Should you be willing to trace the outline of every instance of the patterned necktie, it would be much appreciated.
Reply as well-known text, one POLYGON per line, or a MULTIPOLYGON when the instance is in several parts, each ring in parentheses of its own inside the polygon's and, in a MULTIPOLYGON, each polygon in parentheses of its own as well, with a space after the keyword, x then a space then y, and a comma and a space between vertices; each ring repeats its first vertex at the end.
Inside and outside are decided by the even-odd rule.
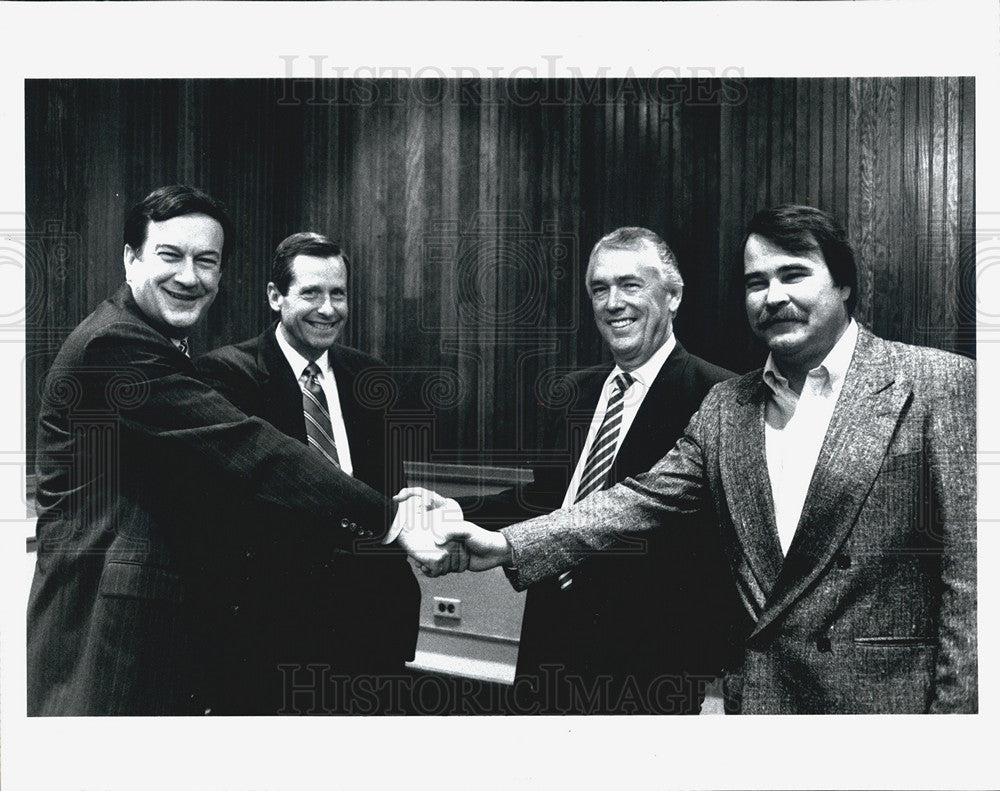
MULTIPOLYGON (((614 383, 616 389, 609 399, 604 419, 590 449, 574 502, 579 502, 592 493, 606 487, 615 454, 622 417, 625 393, 634 381, 630 374, 622 373, 615 378, 614 383)), ((559 575, 560 588, 564 590, 572 585, 572 574, 568 571, 559 575)))
POLYGON ((310 362, 299 379, 303 397, 303 407, 308 444, 322 454, 330 463, 339 468, 340 464, 332 430, 327 401, 323 390, 318 380, 319 368, 315 362, 310 362))

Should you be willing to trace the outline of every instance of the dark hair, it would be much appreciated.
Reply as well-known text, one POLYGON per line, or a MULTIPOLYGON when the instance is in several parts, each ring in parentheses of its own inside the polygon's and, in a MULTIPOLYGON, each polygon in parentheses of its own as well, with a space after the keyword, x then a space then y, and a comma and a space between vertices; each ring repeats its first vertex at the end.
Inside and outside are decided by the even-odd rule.
POLYGON ((235 229, 231 219, 222 204, 217 200, 203 191, 184 185, 172 185, 158 188, 132 207, 127 214, 124 227, 123 241, 138 255, 147 238, 148 226, 150 222, 160 222, 179 216, 198 213, 207 215, 219 222, 223 230, 222 262, 226 261, 234 243, 235 229))
POLYGON ((588 271, 598 253, 604 249, 641 251, 648 246, 654 247, 663 269, 665 282, 671 292, 677 294, 683 290, 683 280, 680 273, 675 255, 663 239, 653 231, 640 227, 621 227, 602 237, 594 246, 588 260, 588 271))
POLYGON ((751 234, 759 235, 786 252, 797 255, 820 250, 832 279, 837 286, 849 286, 851 290, 846 303, 848 314, 852 314, 857 298, 857 270, 854 253, 848 241, 844 228, 832 215, 811 206, 787 204, 759 211, 750 221, 743 242, 743 250, 751 234))
POLYGON ((300 232, 287 237, 277 247, 273 259, 270 279, 282 295, 287 295, 293 277, 292 263, 297 256, 304 255, 327 258, 332 257, 339 257, 344 261, 345 269, 349 269, 349 260, 339 245, 326 236, 315 232, 300 232))

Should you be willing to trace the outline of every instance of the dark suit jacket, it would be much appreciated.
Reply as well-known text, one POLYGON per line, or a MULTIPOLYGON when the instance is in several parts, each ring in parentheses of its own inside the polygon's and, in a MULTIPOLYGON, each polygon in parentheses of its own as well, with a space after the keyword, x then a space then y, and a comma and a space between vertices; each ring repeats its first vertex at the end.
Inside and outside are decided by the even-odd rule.
POLYGON ((615 544, 615 535, 654 532, 667 514, 707 511, 717 520, 745 613, 742 656, 727 705, 747 713, 876 713, 975 712, 977 708, 975 497, 975 375, 973 362, 941 351, 882 341, 863 328, 820 453, 795 536, 785 558, 779 546, 764 450, 765 387, 759 371, 715 386, 675 447, 650 471, 597 494, 572 508, 504 530, 514 550, 517 586, 529 586, 615 544))
POLYGON ((39 417, 37 474, 38 554, 27 611, 27 702, 29 715, 158 714, 201 713, 210 705, 203 676, 205 616, 202 608, 204 584, 216 574, 210 549, 217 527, 202 519, 199 505, 203 492, 224 490, 239 498, 286 509, 295 516, 282 528, 288 539, 322 548, 350 549, 383 533, 392 509, 385 496, 358 480, 334 471, 311 451, 258 418, 249 418, 195 376, 194 364, 149 324, 125 284, 69 334, 47 377, 39 417))
MULTIPOLYGON (((353 556, 342 553, 313 555, 281 539, 283 514, 270 512, 252 503, 246 508, 228 499, 218 511, 220 521, 232 524, 231 534, 241 539, 227 553, 235 560, 229 571, 234 584, 223 591, 222 655, 229 657, 221 672, 231 691, 224 712, 265 714, 310 710, 310 696, 300 693, 293 699, 283 694, 292 684, 305 688, 313 677, 309 664, 327 665, 349 685, 361 674, 403 673, 405 661, 413 658, 418 628, 420 591, 404 553, 379 552, 353 556), (240 525, 254 525, 253 530, 240 530, 240 525)), ((307 441, 299 384, 278 344, 273 326, 256 338, 212 351, 195 362, 202 377, 245 413, 262 418, 305 445, 307 441)), ((403 486, 401 452, 389 446, 385 407, 364 396, 366 384, 385 383, 388 374, 380 360, 338 344, 329 351, 348 437, 355 477, 389 497, 403 486)), ((350 713, 357 696, 342 694, 313 709, 350 713)))
MULTIPOLYGON (((621 710, 660 713, 696 712, 698 706, 688 687, 678 680, 685 674, 713 675, 723 666, 726 629, 735 609, 728 569, 715 530, 697 529, 694 520, 675 520, 678 537, 672 544, 658 534, 616 553, 591 557, 573 571, 573 586, 563 591, 554 578, 529 589, 522 626, 517 669, 518 677, 538 679, 539 701, 545 711, 564 713, 613 713, 621 710), (571 697, 567 689, 556 695, 559 682, 554 669, 592 685, 608 677, 606 705, 585 695, 571 697), (626 683, 633 682, 638 692, 622 698, 626 683)), ((548 406, 542 450, 533 465, 534 483, 475 503, 466 499, 462 504, 468 520, 495 527, 559 509, 581 454, 600 394, 612 366, 605 365, 570 374, 565 383, 566 405, 548 406)), ((690 354, 678 342, 651 386, 626 436, 622 439, 611 474, 612 484, 647 470, 672 446, 712 385, 735 375, 690 354)))

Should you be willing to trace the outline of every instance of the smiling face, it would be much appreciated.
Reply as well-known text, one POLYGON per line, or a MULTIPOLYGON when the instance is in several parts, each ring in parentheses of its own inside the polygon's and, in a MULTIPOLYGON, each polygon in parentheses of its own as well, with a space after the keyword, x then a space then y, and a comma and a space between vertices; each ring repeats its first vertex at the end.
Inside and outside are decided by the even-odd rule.
POLYGON ((291 346, 306 359, 314 361, 336 342, 342 333, 348 315, 347 292, 347 268, 341 256, 321 257, 298 254, 291 263, 292 278, 286 295, 282 295, 273 282, 267 285, 268 299, 272 310, 279 312, 282 329, 291 346))
POLYGON ((205 214, 196 213, 181 215, 162 221, 148 223, 145 242, 138 251, 127 245, 123 248, 126 278, 138 306, 151 322, 171 336, 182 337, 200 320, 217 295, 221 271, 222 250, 224 237, 221 223, 205 214))
POLYGON ((799 254, 788 253, 755 233, 748 238, 744 251, 745 302, 748 319, 753 332, 767 344, 779 368, 788 377, 806 373, 820 364, 846 329, 850 319, 846 306, 851 289, 834 283, 822 253, 819 249, 799 254))
POLYGON ((672 292, 666 284, 664 269, 654 248, 646 243, 637 251, 609 248, 598 249, 587 271, 587 284, 598 329, 617 363, 625 371, 634 370, 647 362, 669 337, 672 330, 672 319, 680 303, 681 294, 672 292))

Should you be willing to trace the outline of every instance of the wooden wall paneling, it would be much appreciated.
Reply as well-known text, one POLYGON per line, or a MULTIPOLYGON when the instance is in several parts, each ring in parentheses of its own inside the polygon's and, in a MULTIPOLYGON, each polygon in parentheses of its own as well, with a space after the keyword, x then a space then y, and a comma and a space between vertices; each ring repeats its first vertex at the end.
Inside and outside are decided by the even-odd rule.
POLYGON ((870 146, 866 129, 861 122, 863 115, 862 110, 866 96, 865 86, 861 80, 851 80, 849 92, 849 124, 850 134, 848 167, 850 172, 848 190, 852 197, 848 205, 847 234, 853 245, 857 256, 859 293, 854 316, 860 321, 871 326, 871 320, 874 285, 869 266, 863 254, 869 234, 869 229, 864 220, 871 201, 870 169, 865 167, 865 157, 870 146))
POLYGON ((805 203, 813 204, 818 197, 812 188, 810 168, 808 166, 812 149, 815 144, 813 129, 817 122, 811 110, 811 80, 800 78, 795 80, 793 89, 794 99, 794 110, 792 116, 794 120, 794 177, 793 192, 796 198, 805 203))
MULTIPOLYGON (((430 201, 433 223, 429 231, 429 244, 433 257, 429 264, 426 321, 424 328, 424 343, 434 345, 442 370, 457 373, 456 336, 458 329, 458 315, 455 296, 456 249, 458 242, 459 208, 463 186, 462 171, 469 172, 464 156, 477 157, 478 146, 470 155, 464 149, 461 131, 463 84, 457 81, 447 84, 440 108, 440 131, 438 156, 440 160, 440 195, 438 201, 430 201)), ((456 453, 459 447, 457 433, 465 402, 460 402, 444 418, 436 422, 436 445, 456 453)))
MULTIPOLYGON (((302 180, 300 185, 302 209, 296 231, 311 231, 328 235, 346 251, 349 258, 353 258, 350 229, 345 227, 342 216, 341 186, 345 177, 341 170, 340 106, 331 97, 329 102, 316 107, 300 108, 301 122, 301 143, 303 154, 302 180)), ((281 240, 275 239, 275 246, 281 240)))
MULTIPOLYGON (((545 324, 552 262, 549 245, 557 219, 552 202, 552 174, 559 165, 552 160, 559 154, 552 146, 552 109, 544 104, 544 85, 532 83, 532 101, 518 108, 519 159, 516 203, 524 216, 525 231, 520 234, 516 287, 519 292, 507 308, 513 311, 511 323, 523 340, 509 345, 500 364, 506 368, 506 378, 513 380, 511 407, 507 422, 498 438, 496 459, 512 465, 527 464, 525 439, 537 433, 526 424, 538 411, 532 407, 536 400, 534 392, 540 371, 546 367, 545 351, 550 334, 545 324)), ((502 274, 501 290, 515 284, 502 274)), ((505 378, 504 371, 498 371, 498 379, 505 378)))
POLYGON ((944 81, 945 109, 948 119, 948 135, 945 153, 945 246, 948 258, 948 288, 947 292, 948 320, 945 325, 936 330, 932 327, 927 342, 951 349, 957 349, 958 329, 961 318, 961 271, 960 267, 961 245, 961 224, 959 190, 961 182, 961 139, 959 131, 961 96, 961 83, 956 77, 949 77, 944 81))
POLYGON ((915 304, 918 297, 916 284, 922 276, 923 249, 925 245, 926 206, 921 207, 919 181, 924 177, 922 149, 924 142, 920 127, 921 119, 921 86, 917 79, 907 78, 902 80, 902 103, 900 140, 901 154, 899 203, 901 208, 901 224, 908 232, 901 234, 897 254, 912 274, 905 284, 908 293, 897 296, 915 304))
POLYGON ((832 125, 833 133, 833 151, 831 160, 832 172, 827 179, 833 183, 830 194, 830 208, 841 222, 846 222, 847 201, 850 199, 846 189, 847 177, 848 135, 847 122, 847 79, 839 78, 830 81, 829 89, 834 96, 832 125))
MULTIPOLYGON (((447 235, 453 243, 454 261, 448 269, 448 293, 455 312, 449 325, 453 328, 449 342, 454 354, 454 369, 467 397, 454 428, 455 449, 478 448, 479 440, 476 405, 479 397, 478 378, 479 363, 477 338, 473 323, 475 305, 470 304, 469 284, 475 284, 476 252, 470 243, 474 230, 472 226, 481 206, 481 183, 485 178, 482 165, 484 155, 483 126, 493 121, 497 108, 488 106, 493 99, 488 81, 468 82, 458 109, 459 120, 457 161, 459 170, 458 199, 454 207, 454 214, 449 217, 447 235), (483 101, 465 100, 466 96, 481 96, 483 101)), ((491 147, 487 145, 484 150, 491 151, 491 147)))
POLYGON ((720 132, 720 174, 719 197, 720 204, 719 255, 716 265, 720 273, 719 288, 714 301, 713 310, 720 336, 712 361, 735 370, 738 361, 736 347, 729 342, 746 322, 742 312, 743 296, 742 280, 724 276, 723 272, 738 268, 741 258, 740 245, 744 224, 744 182, 742 177, 746 170, 748 110, 746 96, 742 102, 721 105, 719 114, 720 132))
MULTIPOLYGON (((441 406, 435 444, 456 458, 480 460, 529 450, 540 426, 516 413, 530 408, 529 384, 548 368, 590 365, 608 357, 596 330, 582 280, 587 254, 597 237, 622 224, 644 224, 663 234, 677 252, 689 286, 677 325, 685 344, 720 363, 744 371, 762 359, 743 318, 739 257, 743 226, 756 209, 779 200, 808 201, 844 218, 864 271, 857 316, 891 337, 974 350, 974 85, 970 79, 868 79, 746 81, 726 104, 696 105, 668 89, 692 86, 602 80, 563 85, 558 103, 512 101, 502 82, 406 83, 402 102, 381 84, 341 106, 327 85, 316 103, 278 103, 283 87, 274 81, 30 81, 25 89, 30 220, 60 220, 80 251, 67 267, 42 267, 34 278, 27 377, 38 382, 64 335, 120 281, 121 220, 128 205, 162 182, 189 181, 205 187, 229 204, 237 224, 240 244, 198 348, 248 337, 268 322, 263 290, 274 245, 288 233, 312 227, 341 238, 352 257, 351 320, 344 340, 397 364, 458 372, 464 395, 451 411, 441 406), (432 262, 423 241, 439 219, 449 221, 453 248, 432 262), (548 241, 569 234, 576 244, 564 279, 556 280, 548 241), (514 249, 533 249, 535 269, 515 266, 514 249), (503 211, 525 215, 522 231, 504 228, 503 211), (518 354, 531 347, 536 353, 517 378, 518 354), (476 240, 492 245, 467 255, 476 240)), ((38 400, 28 395, 32 424, 38 400)))
MULTIPOLYGON (((957 132, 960 141, 959 148, 959 223, 960 245, 958 281, 961 285, 959 293, 959 315, 955 350, 968 355, 975 355, 976 314, 976 245, 977 227, 975 197, 975 80, 970 78, 960 80, 959 125, 957 132)), ((997 219, 995 215, 986 230, 997 228, 997 219)))
POLYGON ((213 132, 209 123, 207 108, 210 98, 208 80, 183 80, 176 83, 177 96, 177 137, 176 148, 177 178, 178 182, 198 187, 211 192, 210 181, 211 168, 208 153, 207 138, 213 132))
POLYGON ((720 276, 730 278, 738 274, 731 259, 727 260, 724 275, 717 264, 720 256, 719 235, 719 115, 717 106, 685 106, 687 132, 685 138, 687 154, 677 166, 681 167, 691 186, 689 204, 677 207, 673 218, 683 245, 678 253, 680 268, 686 284, 682 313, 678 317, 678 335, 691 352, 715 359, 721 339, 714 307, 720 276))
POLYGON ((883 332, 894 326, 912 326, 916 304, 914 300, 892 299, 887 303, 884 297, 892 292, 893 284, 906 283, 912 276, 912 264, 903 260, 900 254, 900 236, 904 221, 905 200, 885 200, 885 196, 901 195, 902 142, 901 82, 897 79, 882 79, 874 82, 876 96, 871 118, 877 129, 875 165, 876 181, 870 218, 874 225, 875 254, 872 264, 885 271, 881 282, 886 285, 876 291, 878 314, 884 318, 883 332))
POLYGON ((78 273, 85 298, 83 308, 73 320, 73 324, 78 322, 124 280, 121 239, 123 214, 131 202, 128 196, 122 195, 121 183, 132 184, 136 201, 151 189, 150 164, 145 152, 140 149, 133 134, 137 127, 144 126, 140 108, 129 107, 127 112, 121 100, 121 91, 112 83, 104 81, 87 81, 76 94, 68 121, 78 125, 88 136, 93 135, 97 156, 80 161, 80 175, 88 186, 82 204, 88 244, 96 259, 85 270, 78 273), (104 108, 110 119, 122 119, 117 123, 106 123, 95 108, 104 108), (127 168, 124 161, 128 157, 133 168, 127 168), (130 119, 121 118, 125 112, 134 116, 130 119))
POLYGON ((912 327, 912 331, 919 332, 944 326, 947 318, 947 293, 949 277, 946 254, 947 213, 946 178, 947 114, 944 82, 940 80, 928 81, 928 126, 930 130, 930 170, 928 174, 930 200, 927 235, 922 246, 925 280, 921 283, 917 295, 923 307, 920 325, 912 327))
POLYGON ((825 127, 824 100, 826 81, 819 79, 808 79, 803 81, 802 87, 808 98, 806 109, 810 131, 809 144, 804 162, 808 173, 808 192, 804 195, 791 196, 790 200, 799 200, 820 208, 825 208, 823 204, 824 196, 824 144, 829 136, 825 127))
POLYGON ((794 183, 794 145, 785 145, 785 134, 789 119, 793 116, 794 80, 778 80, 773 85, 769 93, 770 107, 768 122, 768 135, 769 145, 767 187, 767 201, 768 205, 786 201, 794 183))
MULTIPOLYGON (((388 351, 391 337, 395 359, 423 360, 424 355, 412 335, 402 336, 406 295, 403 287, 407 264, 404 250, 409 195, 407 191, 408 159, 412 155, 423 169, 422 153, 410 149, 409 128, 409 108, 416 102, 410 91, 412 85, 395 81, 379 81, 378 128, 376 148, 377 166, 373 186, 378 190, 375 244, 376 253, 371 263, 372 285, 371 292, 377 302, 368 305, 374 320, 368 324, 371 334, 363 347, 384 358, 388 351)), ((412 185, 415 193, 420 191, 419 180, 412 185)))
POLYGON ((473 436, 465 441, 464 447, 485 451, 491 447, 491 433, 485 403, 490 400, 491 386, 496 357, 495 330, 491 320, 495 313, 497 299, 495 279, 490 271, 495 263, 494 250, 499 241, 498 219, 501 208, 500 180, 501 176, 502 136, 505 130, 501 88, 494 81, 483 81, 484 104, 481 110, 479 136, 479 191, 475 214, 469 217, 467 240, 476 254, 465 257, 459 277, 467 292, 466 319, 475 339, 472 349, 467 349, 464 362, 474 399, 471 410, 475 419, 473 436))
POLYGON ((960 139, 958 133, 959 111, 959 81, 955 78, 946 78, 937 83, 942 94, 941 107, 946 135, 943 144, 944 173, 943 186, 944 193, 943 242, 947 264, 947 271, 941 295, 947 313, 940 326, 930 325, 925 342, 951 349, 956 348, 956 337, 960 319, 958 299, 960 292, 960 243, 959 239, 960 229, 959 202, 960 139))

